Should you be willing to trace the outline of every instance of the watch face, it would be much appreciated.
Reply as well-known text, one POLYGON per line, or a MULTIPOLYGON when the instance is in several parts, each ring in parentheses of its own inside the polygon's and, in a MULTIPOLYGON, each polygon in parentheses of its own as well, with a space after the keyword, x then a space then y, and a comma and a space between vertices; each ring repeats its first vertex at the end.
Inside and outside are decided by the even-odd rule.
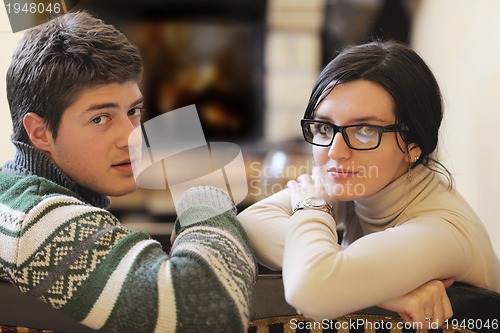
POLYGON ((323 198, 319 197, 309 197, 302 201, 297 202, 293 210, 293 214, 294 213, 299 210, 306 209, 311 209, 324 211, 333 216, 333 210, 332 208, 323 198))
POLYGON ((325 205, 326 203, 324 199, 317 197, 312 197, 307 199, 306 198, 306 203, 314 207, 317 207, 325 205))

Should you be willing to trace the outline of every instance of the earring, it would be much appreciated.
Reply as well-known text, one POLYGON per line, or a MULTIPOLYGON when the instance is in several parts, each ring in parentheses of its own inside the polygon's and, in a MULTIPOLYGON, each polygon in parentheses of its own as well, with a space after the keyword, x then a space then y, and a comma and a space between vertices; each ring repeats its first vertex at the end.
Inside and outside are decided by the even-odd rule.
POLYGON ((411 181, 411 172, 412 160, 410 156, 408 159, 408 164, 407 179, 409 181, 411 181))
POLYGON ((408 165, 408 170, 407 177, 408 181, 411 181, 411 173, 412 165, 416 163, 420 157, 418 154, 417 156, 415 156, 412 164, 412 160, 411 157, 407 160, 409 160, 408 165))

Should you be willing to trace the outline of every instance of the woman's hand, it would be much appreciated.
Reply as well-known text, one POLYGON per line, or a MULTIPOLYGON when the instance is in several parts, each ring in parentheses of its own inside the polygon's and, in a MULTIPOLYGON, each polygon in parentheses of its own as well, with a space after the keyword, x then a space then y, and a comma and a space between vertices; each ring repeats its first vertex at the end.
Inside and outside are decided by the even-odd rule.
POLYGON ((318 167, 314 167, 311 175, 307 174, 303 174, 298 177, 297 180, 292 180, 287 183, 287 186, 290 192, 291 204, 292 209, 296 206, 297 202, 304 200, 310 197, 323 197, 326 201, 325 195, 325 191, 323 186, 320 180, 321 179, 320 175, 321 169, 318 167))
POLYGON ((176 237, 175 226, 172 230, 170 238, 170 244, 173 245, 175 241, 176 237))
POLYGON ((442 326, 446 320, 452 317, 453 313, 450 301, 445 290, 454 283, 453 277, 442 281, 438 280, 432 280, 426 283, 412 291, 400 297, 378 304, 379 307, 396 312, 400 315, 405 322, 418 323, 422 323, 423 329, 436 329, 442 326))

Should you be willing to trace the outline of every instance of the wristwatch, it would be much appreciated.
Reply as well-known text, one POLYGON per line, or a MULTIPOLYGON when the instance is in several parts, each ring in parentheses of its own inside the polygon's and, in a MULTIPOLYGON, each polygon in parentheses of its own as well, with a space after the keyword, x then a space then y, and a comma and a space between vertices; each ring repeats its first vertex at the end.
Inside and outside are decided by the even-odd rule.
POLYGON ((292 214, 298 211, 299 210, 304 210, 309 209, 323 211, 328 213, 333 216, 333 210, 332 206, 327 203, 323 198, 319 197, 309 197, 302 201, 297 202, 293 210, 292 214))

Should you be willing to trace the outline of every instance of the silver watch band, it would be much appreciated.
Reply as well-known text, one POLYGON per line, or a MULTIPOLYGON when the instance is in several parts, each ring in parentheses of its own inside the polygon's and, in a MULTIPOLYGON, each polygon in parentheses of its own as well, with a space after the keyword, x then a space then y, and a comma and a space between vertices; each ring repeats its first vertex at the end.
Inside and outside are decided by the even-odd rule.
POLYGON ((297 202, 293 210, 292 214, 300 210, 317 210, 326 212, 333 216, 334 212, 332 206, 327 203, 324 199, 317 197, 311 197, 304 200, 297 202))

